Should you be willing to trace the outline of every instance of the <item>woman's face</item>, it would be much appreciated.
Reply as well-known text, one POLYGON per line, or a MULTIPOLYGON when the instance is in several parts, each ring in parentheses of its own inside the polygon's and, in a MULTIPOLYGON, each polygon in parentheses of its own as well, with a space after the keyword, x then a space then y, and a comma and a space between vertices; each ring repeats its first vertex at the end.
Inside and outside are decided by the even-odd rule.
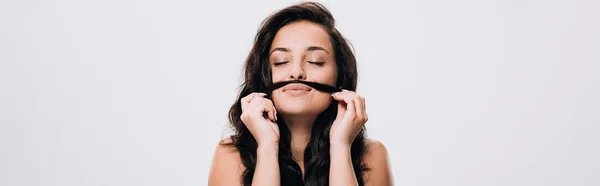
MULTIPOLYGON (((289 24, 283 27, 277 32, 271 45, 269 59, 270 66, 272 71, 272 82, 277 82, 297 79, 307 81, 320 83, 335 86, 337 77, 337 66, 335 60, 332 45, 328 33, 318 24, 306 21, 297 21, 289 24)), ((330 93, 322 92, 303 84, 297 84, 293 83, 285 86, 272 92, 273 101, 279 114, 296 116, 309 114, 318 115, 328 107, 332 100, 330 93)))

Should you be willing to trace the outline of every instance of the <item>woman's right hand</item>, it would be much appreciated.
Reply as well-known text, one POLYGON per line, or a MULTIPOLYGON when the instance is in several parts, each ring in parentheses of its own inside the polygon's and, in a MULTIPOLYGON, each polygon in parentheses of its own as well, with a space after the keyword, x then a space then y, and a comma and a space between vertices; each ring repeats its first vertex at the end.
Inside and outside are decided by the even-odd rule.
POLYGON ((278 146, 280 134, 278 126, 276 122, 277 118, 277 112, 272 101, 264 97, 267 95, 264 93, 252 93, 241 99, 242 114, 241 114, 240 118, 249 130, 256 140, 259 146, 262 145, 274 145, 278 146))

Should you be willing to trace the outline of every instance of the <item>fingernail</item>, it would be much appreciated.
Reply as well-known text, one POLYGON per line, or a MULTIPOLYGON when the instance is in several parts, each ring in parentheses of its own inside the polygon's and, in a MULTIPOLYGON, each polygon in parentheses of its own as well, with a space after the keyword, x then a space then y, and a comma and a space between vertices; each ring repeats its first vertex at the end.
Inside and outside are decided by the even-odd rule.
POLYGON ((335 96, 339 93, 337 92, 333 94, 330 96, 335 96))

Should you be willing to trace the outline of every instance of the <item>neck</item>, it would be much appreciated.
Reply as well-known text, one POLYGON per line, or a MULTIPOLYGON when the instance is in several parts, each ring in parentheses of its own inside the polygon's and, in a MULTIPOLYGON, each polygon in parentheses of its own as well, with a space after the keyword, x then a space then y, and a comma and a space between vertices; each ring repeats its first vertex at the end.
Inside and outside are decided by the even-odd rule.
POLYGON ((317 116, 308 116, 305 115, 301 116, 286 116, 282 117, 287 125, 290 131, 291 139, 291 150, 295 160, 300 164, 304 162, 304 152, 307 145, 310 139, 313 124, 317 116))

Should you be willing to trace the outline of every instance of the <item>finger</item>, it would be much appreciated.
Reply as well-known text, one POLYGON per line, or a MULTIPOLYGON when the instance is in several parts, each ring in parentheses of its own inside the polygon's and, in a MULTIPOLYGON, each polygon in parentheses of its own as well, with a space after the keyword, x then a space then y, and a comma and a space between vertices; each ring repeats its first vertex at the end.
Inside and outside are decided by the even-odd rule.
POLYGON ((253 92, 255 93, 252 93, 246 96, 240 100, 242 108, 242 110, 246 110, 245 109, 253 99, 257 96, 261 96, 263 97, 267 95, 263 93, 253 92))
POLYGON ((265 103, 265 110, 268 114, 269 119, 272 121, 276 121, 275 111, 275 107, 271 104, 265 103))
POLYGON ((345 91, 341 92, 337 92, 333 94, 332 93, 332 98, 333 96, 334 100, 341 101, 345 101, 345 98, 348 97, 349 93, 350 92, 346 92, 345 91))
POLYGON ((257 105, 261 103, 262 102, 262 98, 260 97, 255 96, 257 95, 253 95, 251 99, 248 100, 248 105, 257 105))
POLYGON ((363 109, 365 112, 366 114, 366 100, 363 96, 362 98, 361 96, 363 109))
POLYGON ((364 116, 364 118, 365 124, 368 120, 368 115, 366 109, 366 99, 363 97, 361 97, 362 101, 364 116))
POLYGON ((275 107, 274 108, 274 103, 270 100, 266 98, 263 98, 263 101, 266 102, 267 106, 265 106, 271 108, 269 112, 269 118, 274 121, 278 120, 277 119, 277 111, 275 107))
POLYGON ((264 108, 262 108, 263 100, 263 99, 265 99, 259 96, 255 96, 249 101, 251 102, 247 104, 247 108, 245 112, 257 112, 262 115, 264 111, 264 108))
POLYGON ((344 116, 344 118, 348 121, 352 121, 355 119, 356 115, 356 103, 355 103, 353 98, 349 96, 345 96, 347 97, 343 100, 347 103, 347 110, 344 116))
POLYGON ((278 119, 277 114, 277 110, 273 105, 274 117, 275 121, 279 120, 278 119))
POLYGON ((275 121, 275 114, 274 107, 270 105, 265 103, 262 107, 263 107, 263 113, 266 112, 267 114, 268 119, 272 120, 270 121, 275 121))
POLYGON ((343 99, 343 98, 344 97, 339 94, 343 94, 341 92, 337 92, 337 93, 332 94, 333 99, 338 101, 338 105, 337 103, 338 109, 336 118, 343 118, 345 113, 346 113, 347 107, 346 101, 345 103, 343 99))
POLYGON ((273 121, 277 121, 278 119, 277 114, 277 110, 273 105, 273 109, 274 113, 273 115, 275 120, 273 121))
POLYGON ((363 122, 365 113, 364 106, 363 102, 362 97, 356 94, 352 97, 354 97, 354 102, 356 106, 356 119, 362 122, 363 122))
POLYGON ((265 98, 257 96, 251 101, 250 105, 257 105, 256 110, 260 115, 264 117, 264 113, 268 114, 267 115, 267 118, 272 119, 270 120, 275 121, 275 113, 273 103, 269 100, 265 98))
POLYGON ((354 101, 355 93, 351 91, 344 91, 334 94, 334 99, 339 100, 341 101, 339 102, 344 102, 346 107, 345 106, 344 118, 349 118, 347 119, 353 120, 356 115, 356 108, 354 101))
POLYGON ((341 101, 339 101, 338 104, 338 109, 336 118, 343 118, 346 112, 347 108, 347 104, 345 102, 341 101))
POLYGON ((246 102, 249 103, 254 97, 263 95, 263 96, 267 94, 264 93, 254 92, 252 93, 251 93, 241 99, 242 102, 246 102))

